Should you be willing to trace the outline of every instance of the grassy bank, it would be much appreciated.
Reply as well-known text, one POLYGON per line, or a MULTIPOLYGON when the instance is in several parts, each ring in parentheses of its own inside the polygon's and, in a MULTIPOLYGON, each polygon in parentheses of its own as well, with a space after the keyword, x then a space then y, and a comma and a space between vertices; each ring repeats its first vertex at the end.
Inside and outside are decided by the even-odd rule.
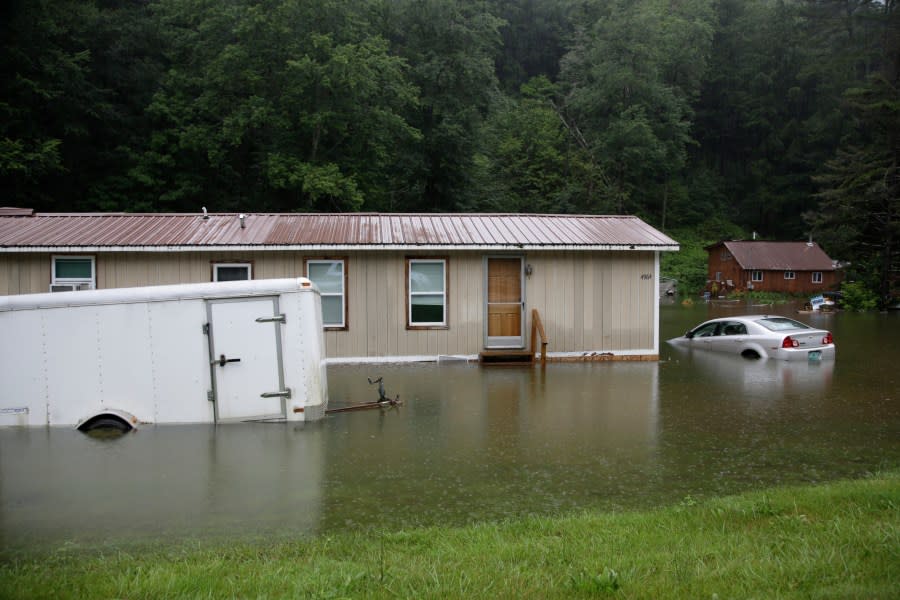
POLYGON ((387 597, 416 598, 559 598, 584 597, 659 598, 896 598, 900 583, 900 471, 870 478, 811 487, 784 488, 701 502, 688 499, 676 506, 649 512, 585 514, 556 518, 531 518, 460 528, 431 528, 404 532, 343 534, 287 543, 249 544, 212 548, 170 548, 109 555, 56 553, 26 558, 5 556, 0 563, 0 598, 302 598, 387 597))

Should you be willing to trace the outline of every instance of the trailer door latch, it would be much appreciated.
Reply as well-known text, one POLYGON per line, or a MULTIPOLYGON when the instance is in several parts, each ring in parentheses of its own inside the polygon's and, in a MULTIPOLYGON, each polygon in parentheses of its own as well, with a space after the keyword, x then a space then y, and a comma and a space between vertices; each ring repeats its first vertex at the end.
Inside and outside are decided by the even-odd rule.
POLYGON ((286 314, 279 314, 271 317, 259 317, 255 319, 256 322, 261 323, 273 322, 282 323, 286 323, 286 314))
POLYGON ((222 353, 219 358, 211 361, 210 362, 211 365, 215 365, 217 364, 224 367, 227 363, 238 362, 242 360, 239 358, 228 358, 222 353))

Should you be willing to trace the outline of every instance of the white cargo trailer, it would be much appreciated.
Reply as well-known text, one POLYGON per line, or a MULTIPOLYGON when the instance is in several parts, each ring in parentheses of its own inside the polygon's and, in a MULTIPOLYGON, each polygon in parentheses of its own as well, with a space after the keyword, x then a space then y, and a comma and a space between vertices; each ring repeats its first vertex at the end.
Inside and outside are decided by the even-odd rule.
POLYGON ((297 278, 78 291, 0 297, 0 426, 75 425, 86 429, 98 424, 129 427, 144 423, 216 423, 256 420, 310 421, 323 417, 327 406, 327 382, 319 289, 306 278, 297 278))

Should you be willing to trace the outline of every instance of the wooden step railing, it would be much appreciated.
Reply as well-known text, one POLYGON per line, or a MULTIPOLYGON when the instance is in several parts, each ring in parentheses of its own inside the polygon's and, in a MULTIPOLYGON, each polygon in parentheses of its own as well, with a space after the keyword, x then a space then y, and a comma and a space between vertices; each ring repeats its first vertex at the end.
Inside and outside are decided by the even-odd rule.
POLYGON ((545 365, 546 361, 547 349, 548 341, 539 313, 537 309, 532 309, 531 345, 532 359, 533 362, 536 354, 536 347, 537 337, 539 333, 541 344, 541 363, 545 365))

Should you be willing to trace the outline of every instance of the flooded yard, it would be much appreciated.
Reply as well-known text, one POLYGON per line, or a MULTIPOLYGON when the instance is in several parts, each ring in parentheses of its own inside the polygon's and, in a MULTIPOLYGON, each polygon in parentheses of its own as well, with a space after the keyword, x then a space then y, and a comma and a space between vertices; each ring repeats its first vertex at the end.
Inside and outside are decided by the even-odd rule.
MULTIPOLYGON (((377 399, 377 389, 366 380, 382 375, 388 396, 400 395, 404 405, 392 409, 333 414, 322 422, 299 425, 259 424, 144 427, 119 439, 97 439, 65 428, 0 429, 0 548, 7 550, 53 545, 122 545, 158 540, 315 535, 350 528, 393 529, 432 524, 459 524, 526 514, 551 514, 583 509, 628 509, 678 502, 685 498, 738 492, 774 484, 827 481, 900 465, 900 314, 799 315, 800 320, 834 331, 838 350, 835 362, 789 364, 681 351, 660 342, 660 362, 551 363, 544 368, 488 367, 456 362, 408 365, 344 365, 329 367, 331 408, 377 399)), ((746 307, 702 304, 687 308, 674 304, 661 307, 662 339, 672 338, 709 317, 746 312, 746 307)), ((767 309, 796 317, 792 307, 767 309)))

